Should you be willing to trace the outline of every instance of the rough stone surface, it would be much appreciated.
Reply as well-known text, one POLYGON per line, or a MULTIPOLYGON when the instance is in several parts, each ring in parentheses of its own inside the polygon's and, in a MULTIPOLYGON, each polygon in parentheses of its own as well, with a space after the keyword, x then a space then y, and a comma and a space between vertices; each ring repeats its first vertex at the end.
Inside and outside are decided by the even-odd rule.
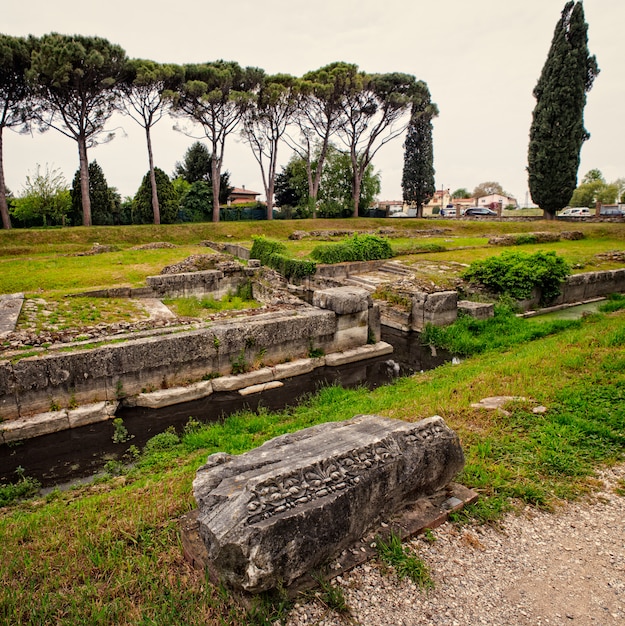
POLYGON ((412 313, 412 324, 411 329, 417 331, 422 331, 428 323, 438 326, 441 326, 453 323, 457 317, 457 301, 458 295, 456 291, 440 291, 442 292, 427 293, 423 292, 417 293, 413 296, 412 313))
POLYGON ((446 485, 463 466, 464 459, 457 435, 437 416, 413 424, 378 416, 362 415, 345 422, 328 423, 278 437, 243 455, 213 454, 198 471, 193 484, 193 492, 199 508, 198 517, 200 535, 206 546, 211 565, 222 579, 235 588, 253 592, 269 589, 281 582, 288 584, 317 567, 356 541, 380 519, 395 514, 408 501, 436 491, 446 485))
POLYGON ((342 352, 338 353, 334 353, 326 356, 326 366, 337 366, 360 361, 364 359, 382 356, 393 352, 393 347, 387 343, 381 341, 375 344, 370 344, 342 352))
POLYGON ((8 421, 0 424, 0 435, 1 439, 4 443, 8 443, 52 433, 69 428, 68 414, 66 410, 52 411, 43 413, 24 419, 8 421))
POLYGON ((67 413, 70 428, 76 428, 82 426, 107 420, 113 417, 119 405, 119 402, 101 402, 88 405, 84 405, 75 409, 68 410, 67 413))
POLYGON ((355 287, 338 287, 318 290, 313 293, 313 305, 323 309, 331 310, 340 315, 348 315, 368 310, 371 303, 371 297, 367 290, 355 287))
POLYGON ((14 294, 0 295, 0 337, 14 331, 24 300, 24 293, 16 293, 14 294))
POLYGON ((482 303, 463 300, 458 302, 458 311, 462 311, 464 314, 477 319, 487 319, 494 316, 494 303, 482 303))
POLYGON ((275 380, 269 382, 250 386, 239 390, 238 393, 243 396, 246 396, 281 387, 285 384, 280 381, 275 380))
POLYGON ((157 409, 185 402, 201 399, 212 394, 213 390, 212 382, 210 381, 203 381, 184 387, 179 387, 151 392, 142 393, 131 400, 127 405, 138 406, 157 409))

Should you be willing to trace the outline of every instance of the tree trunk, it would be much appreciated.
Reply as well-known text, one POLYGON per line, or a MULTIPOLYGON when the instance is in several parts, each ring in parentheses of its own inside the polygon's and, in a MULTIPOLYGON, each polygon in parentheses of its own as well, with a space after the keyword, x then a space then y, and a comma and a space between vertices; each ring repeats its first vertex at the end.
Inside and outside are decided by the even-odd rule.
POLYGON ((2 217, 3 229, 11 229, 11 224, 6 193, 6 187, 4 174, 3 157, 3 141, 2 137, 3 127, 0 125, 0 213, 2 217))
POLYGON ((555 218, 555 213, 552 213, 548 211, 545 209, 543 209, 543 219, 548 220, 554 220, 555 218))
POLYGON ((220 162, 219 164, 215 152, 215 148, 213 148, 213 153, 211 163, 212 185, 213 202, 212 219, 213 222, 219 222, 220 216, 219 193, 220 195, 220 162))
POLYGON ((86 139, 81 136, 78 140, 79 157, 81 194, 83 218, 83 226, 92 226, 91 209, 89 190, 89 177, 86 139))
POLYGON ((418 218, 422 218, 423 216, 423 204, 420 202, 418 202, 416 208, 416 217, 418 218))
POLYGON ((352 183, 352 188, 353 212, 352 217, 358 218, 359 213, 359 204, 361 185, 362 179, 359 173, 355 173, 352 183))
POLYGON ((161 223, 160 216, 160 209, 157 191, 157 187, 154 168, 152 147, 149 126, 145 126, 149 161, 149 168, 152 200, 152 204, 154 220, 154 224, 158 225, 161 223))

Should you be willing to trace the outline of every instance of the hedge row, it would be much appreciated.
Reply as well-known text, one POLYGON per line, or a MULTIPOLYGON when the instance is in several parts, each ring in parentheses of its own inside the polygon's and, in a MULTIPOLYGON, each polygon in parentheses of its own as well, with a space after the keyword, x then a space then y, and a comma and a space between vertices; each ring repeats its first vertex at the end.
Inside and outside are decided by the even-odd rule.
POLYGON ((351 238, 347 238, 341 242, 330 244, 321 245, 314 248, 311 253, 311 257, 320 263, 329 264, 352 261, 364 261, 391 258, 393 254, 389 241, 385 238, 374 235, 366 234, 354 234, 351 238))
POLYGON ((312 275, 316 272, 316 264, 310 261, 295 259, 288 257, 286 253, 287 249, 283 243, 265 238, 264 236, 253 237, 253 244, 250 253, 251 258, 259 259, 262 264, 272 268, 288 279, 300 279, 312 275))

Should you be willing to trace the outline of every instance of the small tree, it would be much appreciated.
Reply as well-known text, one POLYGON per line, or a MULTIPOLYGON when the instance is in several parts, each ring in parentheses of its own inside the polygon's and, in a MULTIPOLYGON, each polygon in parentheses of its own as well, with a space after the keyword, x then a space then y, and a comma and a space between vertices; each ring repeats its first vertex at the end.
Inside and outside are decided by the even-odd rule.
POLYGON ((58 169, 51 169, 46 165, 45 173, 41 171, 41 167, 37 163, 34 175, 27 175, 24 187, 24 192, 12 208, 13 215, 20 221, 26 224, 36 224, 40 219, 43 226, 58 224, 65 224, 65 219, 71 208, 71 200, 66 181, 58 169))
MULTIPOLYGON (((154 170, 155 176, 161 216, 161 224, 168 224, 173 223, 178 219, 179 203, 178 195, 166 173, 156 166, 154 170)), ((133 222, 145 224, 151 223, 153 218, 150 173, 149 170, 144 177, 140 186, 133 200, 133 222)))
POLYGON ((433 196, 435 192, 434 168, 433 164, 432 119, 437 113, 436 106, 430 102, 429 92, 425 92, 422 100, 413 102, 410 122, 407 131, 404 147, 404 164, 402 180, 403 197, 404 201, 416 205, 418 218, 423 216, 423 207, 433 196))
MULTIPOLYGON (((176 162, 173 177, 183 179, 190 184, 201 181, 207 183, 210 189, 211 197, 213 193, 212 176, 212 157, 205 145, 198 141, 191 145, 186 152, 182 162, 176 162)), ((220 174, 219 197, 219 205, 226 204, 233 189, 230 183, 230 173, 226 171, 220 174)), ((213 202, 211 198, 210 207, 212 208, 213 202)))
POLYGON ((478 184, 473 191, 472 197, 477 199, 494 194, 507 196, 508 195, 504 190, 500 183, 493 181, 489 181, 478 184))
POLYGON ((587 43, 587 30, 582 3, 571 1, 566 3, 556 26, 548 56, 537 84, 533 92, 536 100, 530 132, 528 155, 529 188, 533 200, 542 210, 546 218, 553 219, 557 211, 568 204, 575 188, 582 144, 590 137, 584 126, 583 112, 586 102, 586 93, 590 90, 599 71, 595 57, 590 56, 587 43))

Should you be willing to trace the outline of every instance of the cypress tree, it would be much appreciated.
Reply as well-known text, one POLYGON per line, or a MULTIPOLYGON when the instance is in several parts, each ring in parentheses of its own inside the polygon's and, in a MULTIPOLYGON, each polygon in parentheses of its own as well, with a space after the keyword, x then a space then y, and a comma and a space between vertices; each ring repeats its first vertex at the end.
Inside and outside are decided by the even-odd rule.
POLYGON ((587 43, 587 31, 582 2, 568 1, 565 6, 556 27, 546 62, 533 93, 537 101, 530 130, 528 157, 529 188, 533 201, 543 210, 545 218, 553 219, 557 211, 567 205, 576 186, 582 144, 590 137, 584 127, 583 112, 586 101, 586 95, 599 71, 595 57, 590 55, 587 43))
POLYGON ((437 114, 436 106, 430 103, 429 93, 424 100, 413 104, 410 123, 408 127, 404 147, 404 163, 402 179, 403 200, 408 203, 417 205, 417 217, 422 217, 423 207, 432 197, 435 191, 432 134, 432 117, 437 114))

